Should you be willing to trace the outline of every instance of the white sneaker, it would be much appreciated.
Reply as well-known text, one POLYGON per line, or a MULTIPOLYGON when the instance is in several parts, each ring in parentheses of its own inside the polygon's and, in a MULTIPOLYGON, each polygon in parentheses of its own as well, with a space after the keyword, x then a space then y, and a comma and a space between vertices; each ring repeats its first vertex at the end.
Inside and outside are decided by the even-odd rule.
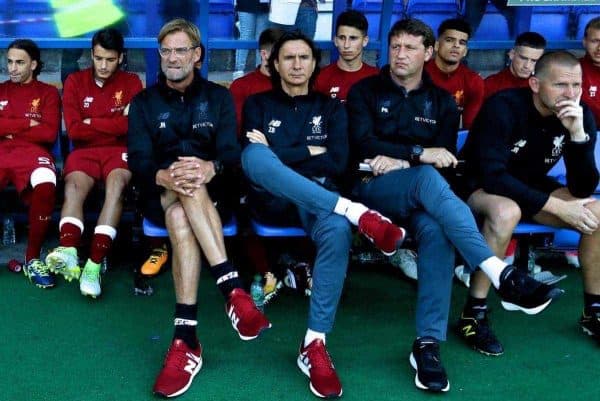
POLYGON ((471 287, 470 286, 470 274, 465 272, 464 265, 460 265, 455 268, 455 275, 457 279, 464 283, 467 288, 471 287))
POLYGON ((85 296, 91 296, 93 299, 101 295, 100 276, 100 271, 101 267, 100 264, 97 264, 88 259, 81 275, 80 280, 80 292, 85 296))
POLYGON ((81 270, 79 266, 79 262, 76 247, 65 247, 59 246, 47 255, 45 262, 45 264, 52 273, 64 275, 65 280, 69 281, 79 278, 81 270))
POLYGON ((410 278, 414 280, 418 280, 417 257, 417 253, 409 249, 402 248, 398 250, 395 254, 389 257, 389 262, 394 266, 400 268, 405 275, 410 278))

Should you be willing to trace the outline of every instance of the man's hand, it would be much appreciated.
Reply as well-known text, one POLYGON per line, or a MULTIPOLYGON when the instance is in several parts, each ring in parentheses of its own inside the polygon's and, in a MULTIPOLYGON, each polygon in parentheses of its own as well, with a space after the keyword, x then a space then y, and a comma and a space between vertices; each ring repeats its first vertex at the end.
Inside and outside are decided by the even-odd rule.
POLYGON ((172 177, 171 172, 167 169, 162 169, 157 171, 155 178, 156 184, 174 192, 186 196, 193 196, 193 189, 182 186, 177 185, 177 181, 172 177))
POLYGON ((269 146, 268 140, 267 139, 265 135, 260 131, 256 129, 251 130, 253 131, 247 131, 246 135, 250 142, 251 143, 260 143, 269 146))
POLYGON ((323 146, 307 145, 309 152, 311 156, 315 156, 326 153, 327 152, 327 148, 323 146))
POLYGON ((30 119, 30 123, 29 125, 30 127, 34 127, 40 125, 40 122, 36 120, 32 119, 30 119))
POLYGON ((457 167, 458 161, 454 154, 453 154, 445 148, 439 147, 433 147, 431 148, 424 148, 422 155, 420 157, 420 162, 424 164, 431 164, 438 168, 453 167, 457 167))
POLYGON ((592 235, 598 228, 599 222, 593 212, 584 205, 596 201, 596 199, 590 198, 579 199, 564 201, 561 206, 557 209, 556 214, 559 218, 577 230, 584 234, 592 235))
POLYGON ((583 125, 583 109, 579 102, 581 94, 574 100, 570 100, 566 99, 558 101, 555 105, 557 109, 557 117, 565 128, 569 131, 572 141, 577 142, 581 142, 585 141, 586 136, 583 125))
POLYGON ((397 159, 381 155, 379 155, 372 159, 365 159, 364 162, 370 165, 373 175, 377 176, 385 174, 391 171, 403 169, 410 167, 410 163, 407 161, 401 159, 397 159))
POLYGON ((216 174, 214 164, 210 161, 208 161, 192 156, 181 157, 169 167, 171 173, 178 183, 196 188, 200 187, 202 185, 209 183, 216 174))

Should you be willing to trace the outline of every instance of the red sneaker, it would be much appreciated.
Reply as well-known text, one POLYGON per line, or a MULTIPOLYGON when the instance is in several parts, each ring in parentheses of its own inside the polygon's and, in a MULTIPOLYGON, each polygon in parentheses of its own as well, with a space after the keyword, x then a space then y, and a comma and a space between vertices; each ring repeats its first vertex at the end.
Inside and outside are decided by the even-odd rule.
POLYGON ((393 255, 402 244, 405 238, 406 234, 404 229, 393 224, 390 220, 374 210, 369 210, 362 214, 359 219, 358 230, 362 234, 387 256, 393 255))
POLYGON ((163 367, 156 380, 153 389, 154 394, 165 397, 174 397, 183 394, 190 386, 194 377, 200 370, 202 366, 201 348, 200 344, 194 349, 189 348, 183 340, 179 339, 175 339, 168 350, 163 367))
POLYGON ((236 288, 230 293, 229 300, 225 306, 225 310, 231 321, 233 327, 238 333, 240 338, 245 341, 255 339, 264 330, 270 328, 271 324, 264 314, 257 309, 251 297, 242 288, 236 288))
POLYGON ((336 398, 341 396, 343 391, 342 386, 330 357, 322 340, 315 339, 306 347, 301 343, 297 364, 300 369, 310 380, 310 390, 317 396, 323 398, 336 398))

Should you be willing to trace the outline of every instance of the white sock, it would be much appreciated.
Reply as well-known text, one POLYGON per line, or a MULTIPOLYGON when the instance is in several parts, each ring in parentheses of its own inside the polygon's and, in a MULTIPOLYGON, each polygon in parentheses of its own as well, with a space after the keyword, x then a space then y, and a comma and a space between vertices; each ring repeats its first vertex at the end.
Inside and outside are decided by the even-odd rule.
POLYGON ((367 207, 360 203, 350 201, 349 199, 343 197, 339 197, 338 201, 335 206, 334 213, 344 216, 350 221, 353 225, 358 226, 358 222, 362 214, 369 210, 367 207))
POLYGON ((480 265, 481 270, 486 274, 491 281, 495 288, 498 289, 500 284, 499 282, 501 273, 507 265, 507 263, 495 256, 493 256, 483 261, 480 265))
POLYGON ((309 345, 310 343, 316 339, 321 339, 325 344, 326 338, 326 334, 324 333, 314 331, 310 329, 307 329, 304 340, 304 345, 305 347, 309 345))

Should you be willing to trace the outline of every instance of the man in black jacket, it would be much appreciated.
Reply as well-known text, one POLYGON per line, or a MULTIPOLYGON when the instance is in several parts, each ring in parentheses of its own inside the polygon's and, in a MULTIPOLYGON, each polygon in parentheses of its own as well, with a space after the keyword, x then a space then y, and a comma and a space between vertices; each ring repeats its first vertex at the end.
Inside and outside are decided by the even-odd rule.
POLYGON ((174 338, 153 389, 154 393, 167 397, 177 396, 186 391, 202 366, 201 347, 196 336, 197 314, 197 293, 200 270, 200 252, 204 253, 218 287, 226 299, 226 310, 232 325, 242 340, 252 340, 271 325, 244 290, 238 272, 226 255, 219 211, 225 200, 224 190, 233 186, 224 180, 224 172, 238 165, 240 152, 236 137, 235 113, 232 98, 226 89, 203 79, 197 74, 195 66, 201 60, 200 33, 196 26, 184 19, 174 19, 163 26, 158 37, 162 73, 157 84, 141 92, 131 103, 128 138, 130 168, 139 186, 141 194, 146 204, 144 212, 146 217, 159 224, 166 222, 173 249, 173 273, 176 298, 174 338))
POLYGON ((452 191, 440 173, 449 176, 457 165, 456 150, 456 138, 459 118, 456 105, 450 94, 435 86, 423 69, 424 63, 432 57, 434 38, 431 28, 419 20, 408 19, 396 22, 388 35, 390 64, 384 67, 379 75, 367 78, 354 85, 349 94, 347 102, 350 134, 355 162, 366 163, 372 171, 356 177, 353 192, 360 201, 399 221, 406 219, 418 245, 418 295, 416 317, 417 337, 413 344, 410 362, 416 372, 415 383, 419 388, 432 391, 448 391, 450 386, 440 359, 439 342, 445 340, 446 336, 454 261, 454 248, 458 249, 472 271, 479 267, 492 281, 499 292, 506 309, 537 313, 546 307, 562 291, 535 281, 495 256, 478 230, 471 211, 452 191))
MULTIPOLYGON (((590 197, 597 185, 599 176, 594 158, 596 131, 593 115, 586 106, 580 103, 582 92, 582 69, 577 59, 566 51, 544 54, 536 64, 535 73, 529 80, 529 87, 500 92, 486 101, 469 134, 464 150, 467 167, 463 191, 473 211, 483 217, 483 234, 496 255, 503 256, 514 229, 522 218, 557 227, 570 227, 582 233, 579 250, 584 282, 584 310, 580 322, 584 331, 600 340, 600 232, 599 228, 600 204, 590 197), (568 174, 566 187, 546 174, 563 156, 568 174)), ((485 354, 500 355, 504 349, 490 329, 486 315, 486 300, 490 285, 488 280, 479 273, 472 275, 468 299, 459 322, 460 335, 475 349, 485 354)))
POLYGON ((338 397, 342 395, 342 386, 325 346, 326 336, 332 329, 345 277, 351 243, 350 224, 354 224, 385 253, 393 254, 403 241, 405 232, 377 213, 360 204, 338 195, 337 190, 338 180, 345 171, 348 154, 347 117, 343 104, 311 89, 318 72, 319 54, 312 40, 297 31, 284 34, 274 45, 268 62, 274 90, 250 96, 244 105, 243 130, 247 145, 242 154, 242 167, 251 182, 248 197, 249 208, 263 220, 274 224, 287 222, 291 216, 300 222, 315 244, 317 251, 314 266, 307 331, 300 347, 296 365, 310 378, 310 390, 319 397, 338 397))

